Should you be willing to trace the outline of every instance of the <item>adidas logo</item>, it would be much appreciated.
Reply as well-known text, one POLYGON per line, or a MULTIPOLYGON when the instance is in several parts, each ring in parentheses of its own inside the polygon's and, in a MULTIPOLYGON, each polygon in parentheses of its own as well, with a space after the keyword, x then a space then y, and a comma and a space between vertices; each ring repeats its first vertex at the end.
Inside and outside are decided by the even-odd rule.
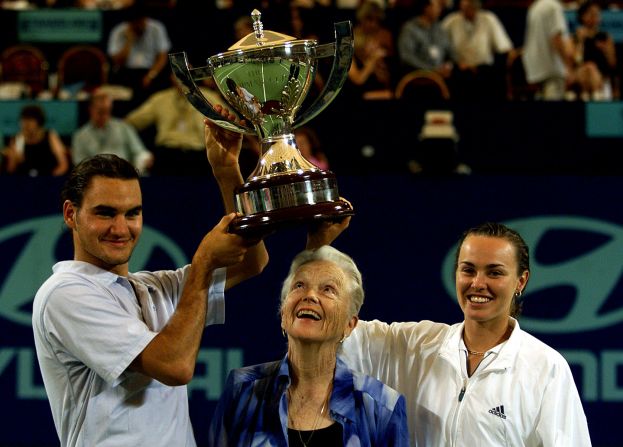
POLYGON ((491 409, 488 412, 503 419, 506 419, 506 416, 504 412, 504 406, 502 405, 498 406, 491 409))

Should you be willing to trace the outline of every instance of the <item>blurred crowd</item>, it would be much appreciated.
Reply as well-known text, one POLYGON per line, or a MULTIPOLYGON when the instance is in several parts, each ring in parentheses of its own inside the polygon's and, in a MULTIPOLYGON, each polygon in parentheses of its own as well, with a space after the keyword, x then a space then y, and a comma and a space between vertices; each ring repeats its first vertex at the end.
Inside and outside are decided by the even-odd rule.
MULTIPOLYGON (((116 11, 98 45, 66 45, 57 63, 51 63, 44 45, 18 41, 4 46, 0 63, 0 99, 33 100, 20 111, 18 133, 0 138, 4 146, 0 160, 0 171, 7 174, 62 175, 74 164, 95 153, 112 152, 131 160, 144 175, 200 175, 210 173, 203 150, 203 116, 188 103, 175 85, 168 63, 169 52, 186 50, 194 61, 225 50, 253 31, 250 8, 261 10, 265 28, 301 39, 317 39, 321 44, 333 41, 333 21, 349 20, 353 23, 354 55, 341 96, 350 101, 435 101, 434 105, 455 101, 560 100, 589 101, 618 100, 620 79, 619 48, 612 35, 602 28, 602 11, 617 5, 590 0, 575 3, 552 0, 513 2, 470 0, 314 0, 303 1, 265 0, 253 3, 230 0, 197 3, 179 0, 21 0, 0 2, 5 10, 74 9, 116 11), (63 138, 46 124, 45 114, 37 102, 49 99, 69 99, 84 102, 87 113, 71 137, 63 138), (45 71, 44 76, 34 76, 21 52, 31 51, 43 60, 37 67, 45 71), (12 54, 22 67, 23 82, 10 76, 12 54), (515 22, 507 22, 511 14, 499 14, 505 4, 514 12, 515 22)), ((299 132, 303 147, 314 146, 314 150, 306 156, 324 170, 330 164, 312 127, 299 132)), ((208 80, 200 88, 211 103, 225 103, 213 83, 208 80)), ((250 167, 257 158, 257 141, 244 140, 250 167)), ((311 96, 321 91, 325 77, 319 68, 311 96)))

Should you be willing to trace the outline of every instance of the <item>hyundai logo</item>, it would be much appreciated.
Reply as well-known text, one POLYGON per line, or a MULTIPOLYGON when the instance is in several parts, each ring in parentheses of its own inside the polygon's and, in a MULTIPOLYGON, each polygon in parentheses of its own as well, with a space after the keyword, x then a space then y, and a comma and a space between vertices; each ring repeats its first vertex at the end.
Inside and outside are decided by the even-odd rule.
MULTIPOLYGON (((31 316, 30 305, 39 287, 52 273, 52 266, 58 261, 55 257, 55 250, 59 240, 65 231, 62 215, 57 214, 30 219, 0 228, 0 244, 19 238, 24 241, 12 264, 8 264, 8 270, 0 287, 0 316, 12 322, 31 326, 31 316)), ((163 251, 177 265, 181 266, 187 264, 187 257, 175 242, 160 232, 152 228, 144 226, 140 241, 133 254, 130 266, 131 271, 144 270, 155 248, 163 251)), ((2 250, 6 260, 12 257, 4 250, 2 250)))

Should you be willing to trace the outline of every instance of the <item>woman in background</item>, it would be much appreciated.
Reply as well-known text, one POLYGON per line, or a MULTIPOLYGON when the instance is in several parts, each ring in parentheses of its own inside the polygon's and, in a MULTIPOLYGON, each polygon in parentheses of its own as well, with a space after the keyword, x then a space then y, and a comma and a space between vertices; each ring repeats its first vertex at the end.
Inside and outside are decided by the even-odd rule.
POLYGON ((57 176, 65 174, 69 167, 69 162, 66 149, 55 129, 45 129, 45 113, 38 105, 28 105, 23 108, 20 114, 20 132, 11 139, 6 154, 6 171, 10 174, 36 176, 44 176, 48 175, 57 176))

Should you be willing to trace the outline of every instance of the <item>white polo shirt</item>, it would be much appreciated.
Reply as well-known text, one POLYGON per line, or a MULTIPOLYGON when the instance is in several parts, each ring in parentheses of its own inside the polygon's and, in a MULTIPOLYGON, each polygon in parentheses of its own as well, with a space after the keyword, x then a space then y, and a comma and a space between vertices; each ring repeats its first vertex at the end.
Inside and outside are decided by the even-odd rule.
MULTIPOLYGON (((165 325, 173 313, 180 298, 189 266, 173 271, 140 272, 124 277, 108 272, 88 263, 77 261, 62 261, 53 266, 53 274, 39 289, 33 302, 33 326, 36 350, 56 429, 62 446, 196 446, 189 416, 186 386, 170 387, 139 373, 126 370, 128 366, 165 325)), ((224 319, 224 296, 225 268, 214 272, 208 295, 207 325, 222 323, 224 319)))

